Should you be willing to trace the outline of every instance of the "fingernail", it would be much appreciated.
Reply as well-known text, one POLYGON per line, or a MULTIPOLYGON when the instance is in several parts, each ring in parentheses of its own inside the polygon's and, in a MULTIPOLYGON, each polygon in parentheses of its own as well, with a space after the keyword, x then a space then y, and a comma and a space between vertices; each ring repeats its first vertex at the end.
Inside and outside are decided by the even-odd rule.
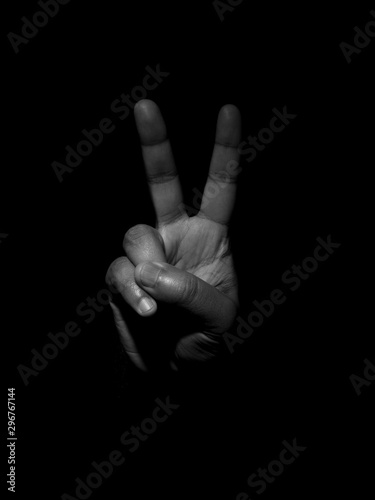
POLYGON ((141 313, 146 313, 153 309, 154 308, 154 304, 152 300, 150 298, 146 297, 142 298, 139 304, 139 309, 141 313))
POLYGON ((143 285, 149 287, 154 287, 157 281, 162 270, 162 268, 152 263, 145 263, 142 267, 140 273, 140 280, 143 285))

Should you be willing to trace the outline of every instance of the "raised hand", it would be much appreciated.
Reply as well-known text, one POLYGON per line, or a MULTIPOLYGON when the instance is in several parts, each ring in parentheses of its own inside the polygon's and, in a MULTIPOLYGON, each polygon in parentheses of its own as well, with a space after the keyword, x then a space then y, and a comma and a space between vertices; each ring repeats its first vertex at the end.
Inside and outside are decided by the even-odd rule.
POLYGON ((156 228, 141 224, 133 227, 125 234, 123 246, 126 256, 120 257, 111 264, 106 277, 107 283, 117 288, 120 294, 111 304, 114 314, 116 325, 126 352, 138 367, 145 370, 167 365, 177 370, 183 362, 205 361, 215 356, 221 343, 221 335, 229 329, 235 318, 238 305, 237 283, 228 236, 228 225, 235 200, 237 176, 240 170, 238 147, 241 131, 241 120, 239 110, 234 105, 226 105, 221 109, 218 117, 215 143, 207 180, 199 213, 189 218, 184 208, 181 189, 165 124, 157 104, 148 100, 141 100, 135 107, 135 119, 140 138, 147 177, 157 219, 156 228))

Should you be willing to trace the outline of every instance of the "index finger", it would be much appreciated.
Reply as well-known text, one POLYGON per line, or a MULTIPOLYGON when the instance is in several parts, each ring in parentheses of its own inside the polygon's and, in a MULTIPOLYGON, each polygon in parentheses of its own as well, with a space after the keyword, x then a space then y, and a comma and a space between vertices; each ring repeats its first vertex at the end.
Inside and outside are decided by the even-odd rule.
POLYGON ((158 223, 163 224, 173 221, 186 212, 183 209, 183 197, 170 143, 167 134, 166 126, 158 106, 153 101, 144 99, 138 102, 134 109, 136 123, 142 147, 142 152, 150 191, 156 213, 158 223))

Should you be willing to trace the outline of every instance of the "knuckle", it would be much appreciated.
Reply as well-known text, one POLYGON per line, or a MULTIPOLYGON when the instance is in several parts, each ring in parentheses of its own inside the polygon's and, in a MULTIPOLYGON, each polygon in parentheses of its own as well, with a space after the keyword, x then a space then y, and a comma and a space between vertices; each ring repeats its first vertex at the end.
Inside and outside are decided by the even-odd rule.
MULTIPOLYGON (((162 173, 160 170, 156 169, 158 173, 154 175, 150 174, 148 174, 148 180, 149 184, 159 184, 167 182, 174 180, 177 176, 177 173, 173 170, 162 171, 162 173)), ((158 163, 161 168, 163 167, 163 161, 160 159, 158 163)))
POLYGON ((150 227, 144 224, 139 224, 130 228, 126 233, 124 237, 124 243, 123 241, 124 246, 135 244, 141 240, 150 233, 150 227))
POLYGON ((113 284, 115 285, 120 282, 124 269, 127 264, 127 259, 124 257, 119 257, 112 262, 108 269, 106 276, 106 282, 108 285, 113 284))
POLYGON ((210 179, 217 183, 221 184, 235 184, 236 182, 236 177, 232 175, 232 176, 225 170, 221 170, 223 171, 210 172, 208 176, 210 179))
POLYGON ((199 281, 192 275, 188 274, 185 280, 182 281, 179 292, 182 299, 186 305, 192 304, 199 294, 199 281))

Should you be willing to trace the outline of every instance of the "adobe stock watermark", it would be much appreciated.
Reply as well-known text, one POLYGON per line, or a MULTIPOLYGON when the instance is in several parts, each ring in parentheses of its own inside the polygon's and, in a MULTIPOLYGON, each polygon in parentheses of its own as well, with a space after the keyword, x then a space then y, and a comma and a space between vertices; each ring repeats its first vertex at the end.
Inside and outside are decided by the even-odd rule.
POLYGON ((15 53, 18 54, 20 50, 20 45, 27 45, 31 39, 33 39, 38 33, 40 28, 44 27, 49 23, 50 19, 55 17, 58 13, 60 9, 60 5, 67 5, 71 0, 38 0, 38 6, 42 9, 35 12, 31 20, 24 16, 20 19, 23 23, 21 30, 22 36, 13 32, 8 33, 7 37, 15 53))
MULTIPOLYGON (((63 329, 56 333, 49 332, 47 336, 49 340, 38 350, 34 348, 31 351, 31 358, 28 365, 20 364, 17 366, 17 370, 26 387, 29 385, 31 377, 35 377, 45 370, 51 361, 55 359, 64 350, 68 347, 71 339, 77 337, 83 330, 76 321, 68 321, 65 325, 63 329)), ((84 318, 84 323, 89 324, 93 322, 97 315, 103 311, 106 306, 108 306, 114 295, 121 292, 121 286, 108 285, 108 289, 102 289, 97 292, 96 297, 88 297, 76 307, 76 312, 77 316, 84 318)))
POLYGON ((266 146, 274 140, 275 135, 285 130, 286 126, 290 124, 291 120, 295 119, 298 116, 287 111, 287 106, 284 106, 281 112, 276 108, 271 109, 274 115, 270 120, 269 126, 261 129, 255 137, 249 135, 246 140, 239 144, 238 148, 240 155, 246 156, 246 161, 251 162, 255 159, 258 153, 264 150, 266 146), (243 148, 247 146, 251 146, 246 149, 243 148))
POLYGON ((371 385, 371 384, 375 379, 375 366, 374 362, 371 362, 369 359, 365 358, 364 361, 363 377, 355 374, 352 374, 349 378, 352 385, 355 391, 358 396, 361 394, 363 386, 367 387, 371 385))
POLYGON ((371 10, 370 14, 373 18, 361 29, 357 26, 354 27, 355 35, 353 41, 353 45, 346 42, 341 42, 339 46, 348 64, 351 64, 353 54, 360 54, 364 48, 365 48, 371 43, 371 39, 375 37, 375 10, 371 10))
MULTIPOLYGON (((238 152, 240 156, 245 156, 248 163, 252 162, 256 158, 258 153, 264 150, 266 145, 273 141, 276 134, 283 131, 290 122, 296 118, 297 114, 292 114, 287 110, 287 106, 283 106, 282 112, 276 108, 272 108, 273 116, 269 123, 269 127, 263 128, 259 130, 258 134, 254 137, 250 135, 238 145, 238 152)), ((217 174, 221 181, 211 182, 210 189, 205 192, 205 198, 201 191, 195 186, 192 191, 193 192, 192 207, 182 202, 179 206, 181 213, 187 212, 189 216, 194 215, 201 209, 205 209, 210 202, 220 194, 230 183, 231 178, 235 175, 239 175, 243 169, 239 166, 239 162, 231 159, 226 165, 224 170, 217 174)))
MULTIPOLYGON (((147 441, 151 435, 155 433, 160 424, 166 421, 181 405, 170 402, 169 396, 163 401, 159 398, 154 399, 156 404, 152 412, 152 416, 147 418, 143 419, 139 426, 133 426, 122 434, 120 438, 120 442, 129 453, 134 453, 141 445, 141 443, 147 441)), ((65 493, 61 495, 61 500, 86 500, 92 495, 93 491, 97 489, 103 484, 103 480, 109 479, 116 470, 116 468, 122 465, 127 461, 122 451, 116 449, 109 453, 108 459, 98 463, 94 461, 91 464, 93 471, 88 474, 84 481, 79 476, 75 480, 76 485, 75 490, 75 496, 65 493)))
POLYGON ((341 244, 332 241, 330 234, 324 240, 319 237, 315 240, 319 243, 314 249, 311 256, 306 257, 299 265, 294 265, 283 273, 281 277, 282 284, 287 286, 284 290, 280 288, 276 288, 269 294, 269 298, 262 301, 253 300, 252 304, 254 307, 247 316, 247 321, 239 315, 236 319, 237 325, 236 334, 225 332, 223 337, 230 354, 234 352, 236 346, 244 343, 254 332, 257 328, 261 327, 265 320, 271 317, 279 306, 287 301, 287 291, 293 292, 299 289, 302 283, 307 280, 318 268, 320 263, 327 260, 341 244))
POLYGON ((205 195, 195 186, 192 191, 194 195, 191 206, 183 202, 179 204, 178 208, 183 215, 185 212, 190 216, 196 215, 196 213, 201 209, 205 209, 213 199, 217 197, 230 183, 230 179, 235 175, 239 175, 243 169, 236 160, 231 160, 226 165, 224 171, 215 174, 220 177, 220 181, 212 181, 209 187, 205 189, 205 195))
MULTIPOLYGON (((116 126, 111 118, 104 118, 99 121, 97 128, 89 130, 83 129, 81 132, 83 137, 74 148, 69 145, 65 146, 65 164, 60 161, 53 161, 51 165, 59 182, 62 183, 64 174, 73 172, 82 162, 83 158, 87 157, 102 143, 104 138, 115 130, 116 126)), ((158 63, 154 69, 146 65, 146 73, 143 78, 142 85, 138 85, 133 87, 129 94, 122 93, 119 98, 115 99, 111 104, 110 108, 117 118, 123 121, 130 115, 130 110, 134 109, 135 104, 139 101, 148 97, 150 91, 155 90, 171 73, 162 71, 158 63)))
POLYGON ((221 22, 223 22, 225 18, 224 14, 228 12, 233 12, 237 6, 241 5, 243 2, 243 0, 225 0, 227 1, 214 0, 212 4, 221 22))
MULTIPOLYGON (((250 488, 258 488, 254 491, 259 495, 262 494, 267 488, 268 485, 273 483, 284 471, 285 467, 293 463, 307 447, 297 444, 297 440, 295 437, 291 444, 285 440, 281 443, 285 446, 279 454, 278 460, 273 460, 264 468, 258 468, 257 472, 250 475, 247 480, 247 483, 250 488)), ((245 492, 241 492, 236 496, 236 500, 251 500, 249 494, 245 492)))

